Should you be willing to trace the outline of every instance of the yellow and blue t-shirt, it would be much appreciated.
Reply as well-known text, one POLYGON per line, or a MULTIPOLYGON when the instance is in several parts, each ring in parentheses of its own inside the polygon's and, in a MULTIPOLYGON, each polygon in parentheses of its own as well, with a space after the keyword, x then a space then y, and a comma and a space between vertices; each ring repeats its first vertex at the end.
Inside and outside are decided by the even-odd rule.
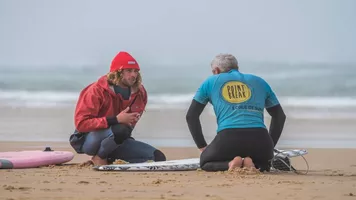
POLYGON ((217 121, 218 127, 217 132, 230 128, 255 128, 260 127, 265 128, 264 119, 264 109, 278 105, 279 101, 269 85, 266 81, 259 77, 251 74, 245 74, 233 69, 226 73, 222 73, 208 77, 201 85, 198 89, 193 99, 202 104, 207 104, 209 101, 213 106, 217 121))

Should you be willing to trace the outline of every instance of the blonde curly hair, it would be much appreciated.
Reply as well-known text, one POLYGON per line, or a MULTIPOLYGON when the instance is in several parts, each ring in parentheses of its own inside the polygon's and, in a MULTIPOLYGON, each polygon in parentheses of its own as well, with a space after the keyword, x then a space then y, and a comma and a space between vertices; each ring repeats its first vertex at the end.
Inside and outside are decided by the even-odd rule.
MULTIPOLYGON (((122 70, 117 70, 119 71, 109 72, 106 76, 106 77, 108 81, 109 85, 119 85, 119 82, 120 84, 122 78, 121 73, 122 75, 122 70)), ((135 88, 139 88, 141 86, 142 82, 142 78, 140 72, 138 72, 135 84, 131 87, 135 88)))
MULTIPOLYGON (((111 85, 119 85, 119 82, 120 84, 122 78, 121 73, 122 75, 122 70, 117 70, 119 71, 109 72, 107 75, 107 80, 110 86, 111 85)), ((142 82, 142 78, 140 73, 139 71, 136 79, 136 81, 132 87, 135 88, 139 88, 141 86, 142 82)))

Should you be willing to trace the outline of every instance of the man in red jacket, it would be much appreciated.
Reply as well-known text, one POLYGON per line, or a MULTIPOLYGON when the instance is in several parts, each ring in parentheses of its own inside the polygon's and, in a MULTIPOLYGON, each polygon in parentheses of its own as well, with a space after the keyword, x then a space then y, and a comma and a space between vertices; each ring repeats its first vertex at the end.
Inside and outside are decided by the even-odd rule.
POLYGON ((131 133, 139 119, 145 109, 147 102, 147 93, 141 82, 140 67, 136 60, 128 52, 119 52, 112 61, 110 68, 110 72, 85 88, 81 92, 77 104, 74 117, 76 130, 70 139, 71 144, 78 153, 84 153, 92 156, 92 162, 96 165, 104 165, 117 159, 121 159, 130 162, 144 162, 148 160, 163 161, 166 159, 164 154, 159 150, 145 143, 135 140, 131 137, 131 133))

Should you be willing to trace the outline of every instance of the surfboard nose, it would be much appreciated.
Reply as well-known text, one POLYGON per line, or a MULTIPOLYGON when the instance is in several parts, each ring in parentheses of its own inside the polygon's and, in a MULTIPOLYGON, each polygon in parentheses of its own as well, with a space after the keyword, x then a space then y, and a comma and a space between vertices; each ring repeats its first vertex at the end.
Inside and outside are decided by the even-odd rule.
POLYGON ((3 159, 0 159, 0 169, 12 169, 13 167, 13 165, 11 161, 3 159))

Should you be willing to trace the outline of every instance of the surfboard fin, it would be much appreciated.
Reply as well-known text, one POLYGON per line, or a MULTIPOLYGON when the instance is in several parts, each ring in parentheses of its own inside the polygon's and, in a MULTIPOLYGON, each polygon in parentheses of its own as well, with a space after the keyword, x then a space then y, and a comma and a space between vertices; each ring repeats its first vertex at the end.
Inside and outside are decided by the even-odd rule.
POLYGON ((44 152, 50 151, 54 151, 49 147, 46 147, 44 150, 44 152))

